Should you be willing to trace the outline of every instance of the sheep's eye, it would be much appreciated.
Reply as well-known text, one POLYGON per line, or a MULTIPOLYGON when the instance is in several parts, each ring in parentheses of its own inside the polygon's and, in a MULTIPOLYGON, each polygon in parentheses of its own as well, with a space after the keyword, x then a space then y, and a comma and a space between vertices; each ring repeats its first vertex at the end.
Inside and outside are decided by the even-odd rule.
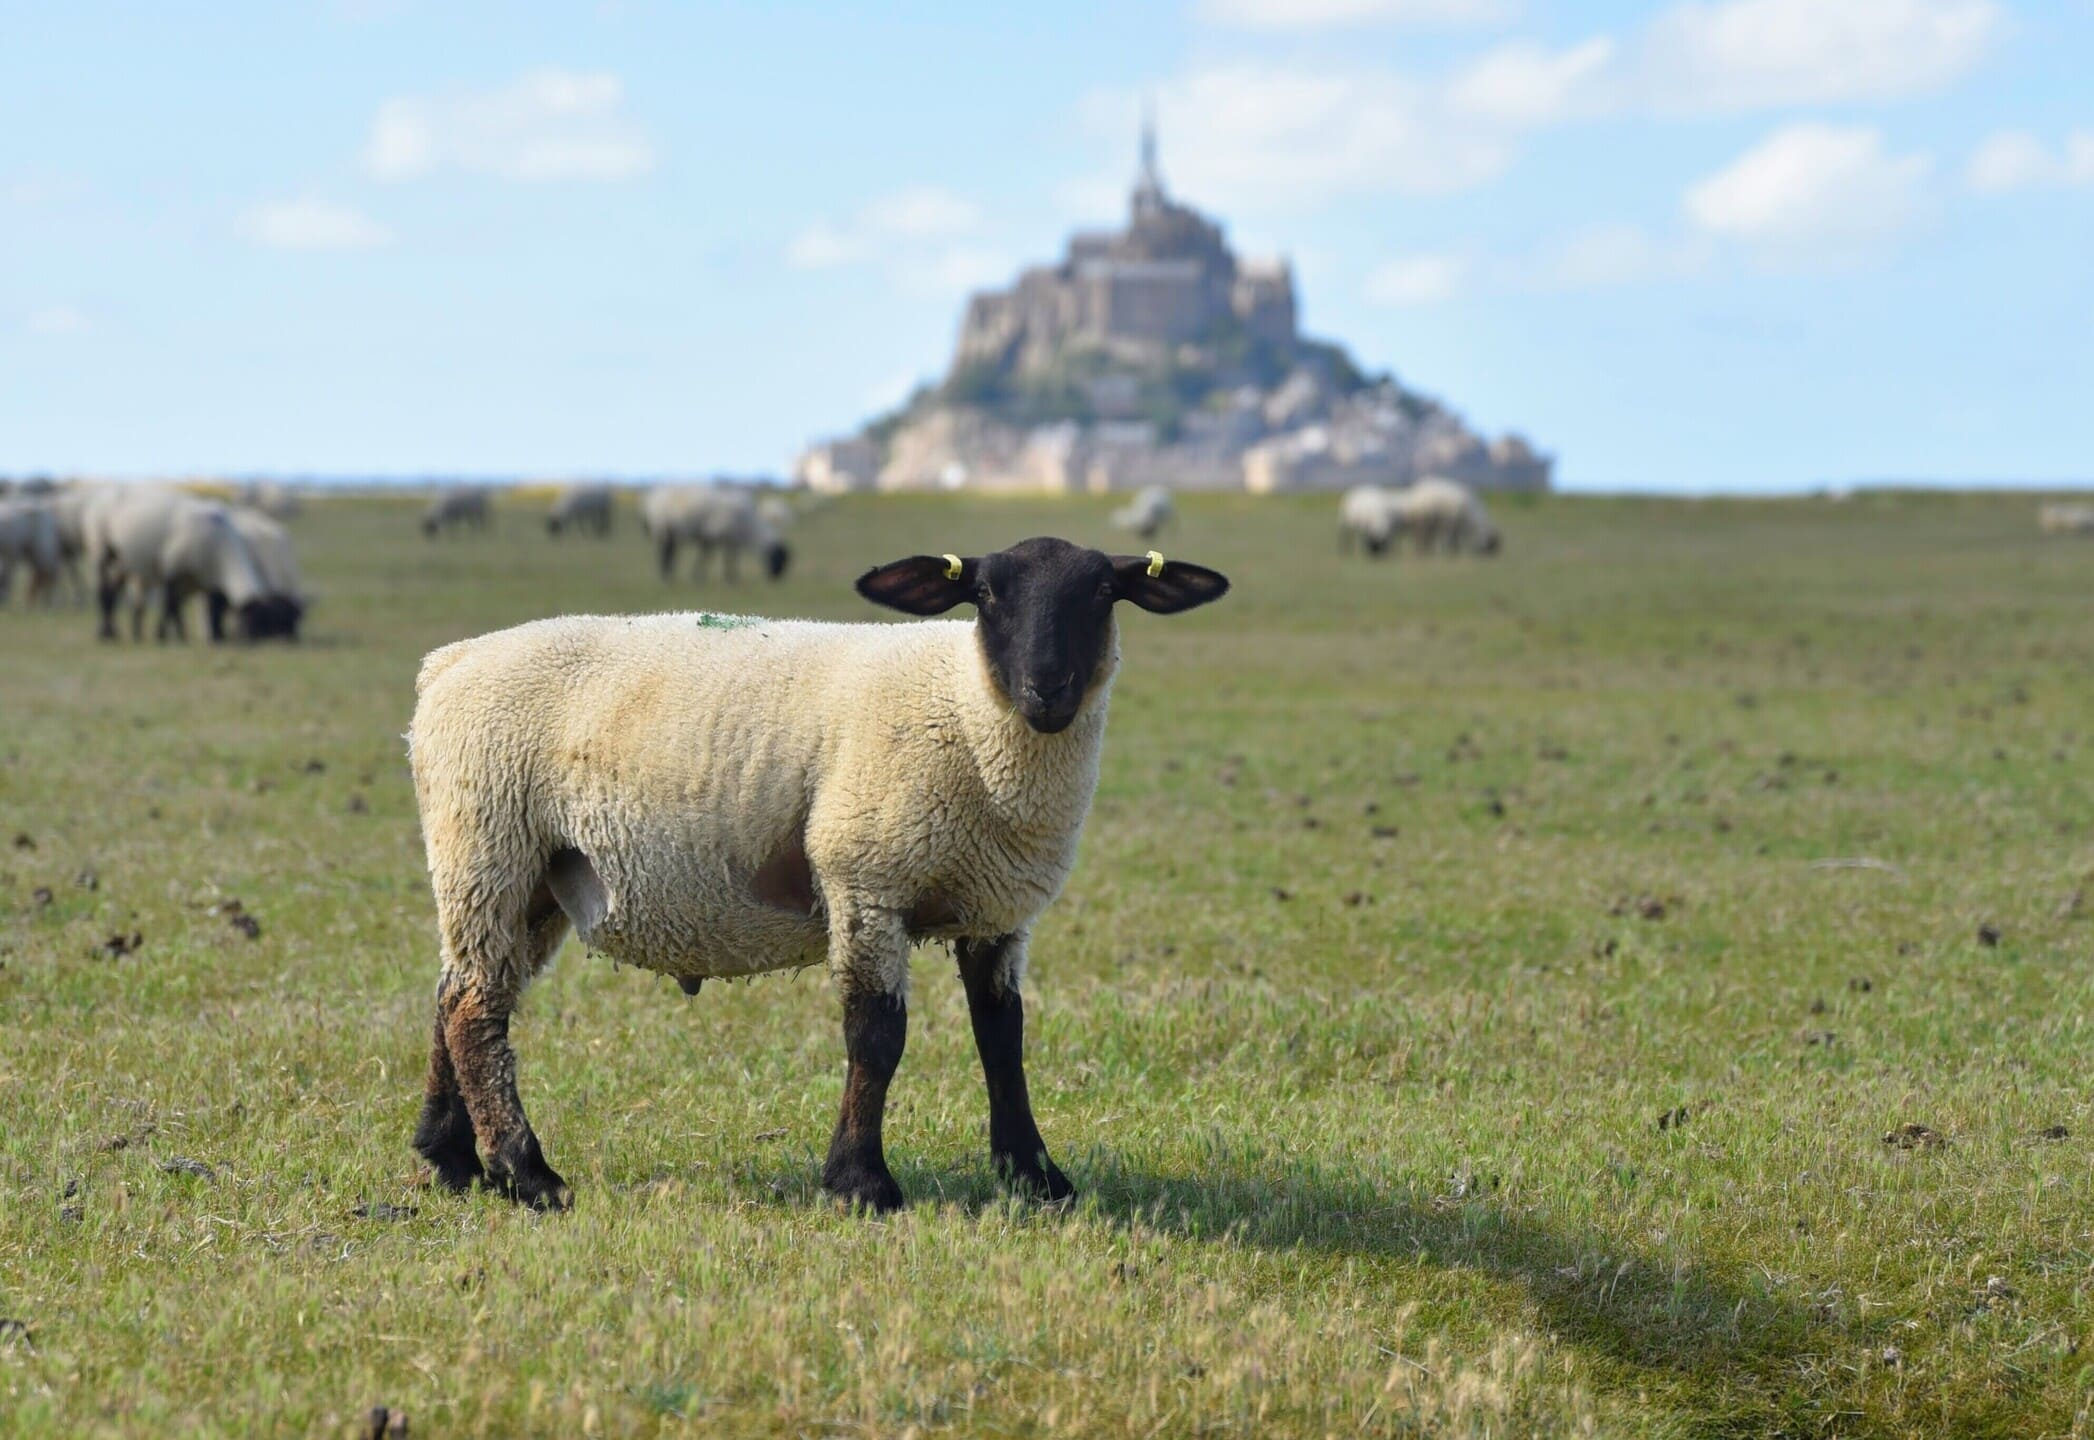
POLYGON ((1109 580, 1100 583, 1096 593, 1096 598, 1102 601, 1109 601, 1115 598, 1115 589, 1113 583, 1109 580))
POLYGON ((976 598, 978 606, 986 607, 992 604, 996 598, 987 583, 983 582, 978 588, 976 598))

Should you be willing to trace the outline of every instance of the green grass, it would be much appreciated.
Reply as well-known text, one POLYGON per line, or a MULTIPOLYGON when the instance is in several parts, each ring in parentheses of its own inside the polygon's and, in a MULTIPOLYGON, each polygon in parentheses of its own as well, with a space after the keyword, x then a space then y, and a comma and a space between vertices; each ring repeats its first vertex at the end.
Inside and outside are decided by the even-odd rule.
POLYGON ((1032 947, 1030 1076, 1043 1131, 1083 1198, 1059 1214, 998 1196, 963 996, 942 953, 922 951, 887 1146, 913 1208, 888 1222, 834 1214, 815 1184, 844 1069, 834 1000, 817 971, 680 995, 672 982, 567 951, 517 1023, 525 1102, 579 1209, 558 1218, 423 1191, 411 1153, 435 969, 433 923, 402 747, 418 657, 439 643, 541 614, 681 605, 871 619, 848 585, 872 561, 1053 533, 1103 540, 1106 502, 851 501, 806 522, 787 583, 664 590, 637 535, 554 544, 513 504, 490 541, 423 542, 407 505, 321 501, 293 526, 321 602, 303 648, 96 646, 87 614, 0 612, 0 1318, 0 1431, 29 1435, 343 1433, 373 1404, 405 1408, 418 1434, 1600 1435, 2067 1435, 2094 1427, 2094 1123, 2088 1093, 2094 905, 2094 548, 2041 539, 2027 498, 1895 497, 1817 503, 1502 502, 1509 551, 1498 563, 1338 563, 1327 502, 1194 501, 1162 548, 1231 573, 1230 599, 1182 620, 1130 617, 1102 785, 1075 876, 1032 947), (1897 1150, 1885 1133, 1927 1124, 1947 1144, 1897 1150), (234 897, 261 927, 250 940, 223 913, 234 897))

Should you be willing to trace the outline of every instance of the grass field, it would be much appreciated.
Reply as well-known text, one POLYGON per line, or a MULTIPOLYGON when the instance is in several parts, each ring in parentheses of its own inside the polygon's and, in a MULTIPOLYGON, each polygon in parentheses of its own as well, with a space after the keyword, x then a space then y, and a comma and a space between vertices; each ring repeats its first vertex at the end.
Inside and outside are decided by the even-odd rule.
POLYGON ((318 502, 292 526, 320 601, 302 648, 96 646, 88 614, 1 612, 0 1041, 0 1433, 32 1435, 347 1434, 371 1405, 404 1408, 419 1435, 2062 1435, 2094 1432, 2094 1123, 2087 1084, 2094 982, 2094 547, 2041 539, 2027 498, 1865 496, 1850 503, 1504 502, 1498 563, 1337 563, 1327 502, 1194 501, 1164 548, 1231 573, 1236 592, 1195 616, 1129 618, 1103 779, 1075 877, 1034 941, 1028 1050, 1041 1128, 1083 1195, 1065 1214, 999 1196, 964 997, 942 952, 922 951, 887 1150, 913 1208, 884 1222, 834 1214, 816 1182, 844 1071, 835 1004, 818 971, 681 995, 672 982, 567 950, 517 1024, 525 1103, 579 1207, 559 1217, 425 1192, 406 1144, 418 1107, 435 968, 433 922, 402 744, 418 657, 439 643, 541 614, 688 605, 870 619, 848 582, 872 561, 1056 533, 1102 542, 1107 505, 938 500, 844 503, 806 522, 785 584, 663 588, 637 535, 554 545, 519 504, 488 541, 423 542, 404 503, 318 502))

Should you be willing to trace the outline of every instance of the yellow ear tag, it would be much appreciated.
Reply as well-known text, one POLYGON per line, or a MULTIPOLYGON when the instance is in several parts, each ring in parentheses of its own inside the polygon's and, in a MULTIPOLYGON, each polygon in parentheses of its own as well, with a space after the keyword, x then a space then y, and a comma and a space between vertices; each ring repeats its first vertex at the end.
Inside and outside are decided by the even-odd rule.
POLYGON ((941 557, 948 562, 943 577, 950 580, 957 580, 961 577, 963 569, 962 560, 956 555, 947 552, 941 557))
POLYGON ((1146 571, 1147 575, 1151 577, 1160 577, 1163 571, 1165 563, 1165 558, 1161 552, 1149 549, 1146 553, 1149 562, 1146 571))

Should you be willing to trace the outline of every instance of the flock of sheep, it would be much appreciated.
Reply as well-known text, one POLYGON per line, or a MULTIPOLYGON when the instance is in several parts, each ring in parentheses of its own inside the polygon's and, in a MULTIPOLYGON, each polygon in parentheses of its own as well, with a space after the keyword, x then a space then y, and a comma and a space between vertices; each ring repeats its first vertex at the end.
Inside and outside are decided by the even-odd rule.
POLYGON ((146 609, 157 600, 156 638, 187 638, 186 610, 191 599, 203 597, 212 639, 295 639, 308 601, 289 533, 261 505, 274 504, 287 515, 296 501, 254 491, 241 497, 250 503, 228 503, 161 486, 71 485, 0 499, 0 601, 8 597, 16 569, 29 571, 28 602, 55 604, 61 584, 69 581, 74 603, 84 602, 87 590, 82 564, 92 570, 102 638, 115 639, 118 606, 128 602, 133 639, 142 639, 146 609))
MULTIPOLYGON (((722 483, 659 485, 642 496, 641 528, 655 546, 663 579, 673 578, 678 551, 686 546, 696 552, 695 575, 702 580, 713 556, 718 555, 725 578, 738 579, 741 556, 754 556, 771 579, 782 577, 791 559, 785 536, 799 513, 784 496, 746 486, 722 483)), ((557 493, 545 521, 548 534, 556 538, 571 534, 606 538, 612 533, 615 501, 613 486, 597 483, 569 485, 557 493)), ((428 537, 485 531, 491 523, 491 493, 483 486, 452 486, 437 493, 421 519, 422 532, 428 537)))
MULTIPOLYGON (((1501 537, 1481 500, 1471 488, 1451 479, 1426 478, 1404 488, 1358 485, 1342 495, 1339 508, 1339 540, 1341 551, 1361 550, 1373 558, 1393 553, 1406 538, 1420 555, 1433 553, 1495 555, 1501 547, 1501 537)), ((1175 502, 1169 489, 1156 485, 1139 491, 1110 517, 1114 527, 1144 539, 1155 539, 1175 517, 1175 502)))

